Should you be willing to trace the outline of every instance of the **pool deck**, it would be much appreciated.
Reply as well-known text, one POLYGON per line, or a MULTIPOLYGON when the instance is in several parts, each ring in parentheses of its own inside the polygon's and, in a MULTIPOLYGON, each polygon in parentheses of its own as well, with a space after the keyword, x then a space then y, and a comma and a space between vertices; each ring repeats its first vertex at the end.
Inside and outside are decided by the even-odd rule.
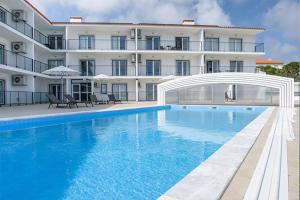
POLYGON ((156 102, 125 102, 123 103, 111 104, 107 104, 95 105, 92 107, 89 105, 87 108, 84 104, 79 104, 79 108, 77 108, 73 107, 72 109, 68 108, 54 108, 52 107, 48 109, 48 104, 44 104, 26 105, 22 106, 4 107, 0 107, 0 119, 7 118, 22 117, 26 117, 36 115, 43 115, 61 113, 70 113, 74 112, 91 111, 107 110, 114 109, 130 108, 137 107, 143 107, 147 106, 156 105, 156 102))
MULTIPOLYGON (((227 188, 220 199, 225 200, 243 199, 256 165, 252 164, 258 161, 274 119, 277 109, 275 109, 260 133, 253 146, 227 187, 227 188)), ((48 109, 48 104, 42 104, 21 106, 9 107, 0 107, 0 120, 5 118, 26 117, 36 115, 40 115, 62 113, 68 113, 86 111, 93 111, 117 109, 149 106, 156 105, 156 102, 125 102, 120 104, 98 105, 91 107, 80 106, 79 108, 52 108, 48 109)), ((299 199, 299 114, 300 108, 296 107, 295 123, 293 123, 294 132, 295 136, 295 140, 288 142, 288 163, 289 185, 289 199, 299 199)), ((167 199, 173 199, 180 200, 186 198, 164 198, 167 199)))

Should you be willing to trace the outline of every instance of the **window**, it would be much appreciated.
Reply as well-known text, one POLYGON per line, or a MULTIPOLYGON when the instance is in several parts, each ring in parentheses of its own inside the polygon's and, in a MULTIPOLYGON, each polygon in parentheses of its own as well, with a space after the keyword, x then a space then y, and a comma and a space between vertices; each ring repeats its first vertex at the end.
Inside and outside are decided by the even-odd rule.
POLYGON ((0 7, 0 21, 4 23, 6 23, 6 10, 4 8, 0 7))
POLYGON ((219 51, 219 38, 205 38, 204 45, 204 50, 207 51, 219 51))
POLYGON ((186 76, 190 75, 190 61, 188 60, 177 60, 176 63, 176 76, 186 76))
POLYGON ((229 41, 229 50, 232 51, 237 52, 241 52, 242 50, 242 39, 238 38, 230 38, 229 41))
POLYGON ((146 50, 159 50, 160 48, 160 37, 158 36, 146 36, 146 50))
POLYGON ((127 85, 126 83, 123 83, 119 84, 112 84, 112 92, 114 95, 116 99, 123 100, 127 101, 128 99, 127 85))
POLYGON ((89 99, 89 95, 91 95, 91 83, 73 83, 72 86, 72 96, 73 96, 75 100, 82 101, 88 101, 89 99))
POLYGON ((64 60, 60 59, 56 60, 48 60, 48 67, 49 69, 60 66, 64 66, 64 60))
POLYGON ((95 74, 95 60, 81 60, 80 63, 81 72, 81 76, 94 76, 95 74))
POLYGON ((5 64, 5 46, 0 44, 0 64, 5 64))
POLYGON ((207 72, 207 73, 211 73, 220 72, 219 61, 220 60, 210 60, 206 62, 207 72))
POLYGON ((92 35, 83 35, 79 36, 79 49, 95 49, 95 37, 92 35))
POLYGON ((149 76, 159 76, 161 72, 161 64, 160 60, 146 60, 146 75, 149 76))
POLYGON ((62 100, 62 97, 61 84, 49 84, 49 94, 52 94, 57 98, 62 100))
POLYGON ((112 75, 115 76, 127 76, 127 60, 113 60, 112 63, 112 75))
POLYGON ((50 35, 48 36, 49 40, 49 48, 52 49, 62 49, 64 48, 64 44, 63 35, 50 35))
POLYGON ((126 50, 126 36, 112 36, 112 41, 111 39, 112 44, 110 45, 112 45, 112 49, 115 50, 126 50))
POLYGON ((102 84, 101 82, 101 94, 107 94, 107 84, 102 84))
POLYGON ((175 45, 176 50, 189 50, 189 37, 177 37, 176 36, 175 41, 176 47, 175 45))
POLYGON ((230 72, 242 72, 243 70, 243 61, 230 61, 230 72))
POLYGON ((146 100, 149 101, 153 101, 157 100, 157 84, 155 83, 147 83, 146 86, 146 100))

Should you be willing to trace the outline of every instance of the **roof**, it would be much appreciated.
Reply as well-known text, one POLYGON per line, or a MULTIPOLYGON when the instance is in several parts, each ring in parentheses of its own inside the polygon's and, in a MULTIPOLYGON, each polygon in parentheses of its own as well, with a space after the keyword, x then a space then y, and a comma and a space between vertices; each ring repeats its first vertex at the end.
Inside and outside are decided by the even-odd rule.
POLYGON ((269 59, 257 59, 256 62, 256 64, 285 64, 281 61, 269 59))
POLYGON ((203 25, 197 24, 193 25, 181 24, 169 24, 149 23, 132 23, 112 22, 55 22, 50 20, 37 8, 28 0, 24 0, 25 4, 26 3, 51 25, 75 24, 90 25, 124 25, 148 26, 161 26, 188 27, 194 27, 213 28, 217 28, 236 29, 241 29, 260 30, 265 30, 264 28, 260 27, 248 27, 232 26, 228 26, 208 25, 203 25))

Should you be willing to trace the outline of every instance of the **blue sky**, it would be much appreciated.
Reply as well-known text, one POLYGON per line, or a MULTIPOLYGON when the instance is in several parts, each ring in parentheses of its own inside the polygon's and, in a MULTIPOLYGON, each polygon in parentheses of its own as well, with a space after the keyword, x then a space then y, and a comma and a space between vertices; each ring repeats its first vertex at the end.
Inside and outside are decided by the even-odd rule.
POLYGON ((80 16, 84 17, 85 21, 99 21, 122 22, 146 22, 169 23, 180 23, 184 19, 195 19, 198 24, 206 24, 259 27, 266 28, 266 31, 258 36, 257 42, 264 42, 266 54, 265 58, 270 58, 287 62, 300 60, 300 53, 299 44, 300 40, 299 31, 300 27, 299 20, 299 0, 162 0, 66 0, 31 0, 37 7, 43 11, 50 20, 55 21, 68 21, 69 16, 80 16))

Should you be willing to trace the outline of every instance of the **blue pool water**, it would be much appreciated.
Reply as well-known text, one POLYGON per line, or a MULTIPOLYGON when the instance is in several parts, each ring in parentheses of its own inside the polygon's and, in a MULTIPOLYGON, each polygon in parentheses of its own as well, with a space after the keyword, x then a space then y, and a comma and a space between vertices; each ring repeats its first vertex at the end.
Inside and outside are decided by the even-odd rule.
POLYGON ((251 110, 244 107, 218 107, 214 108, 205 106, 171 106, 146 109, 137 109, 129 111, 83 114, 27 120, 18 120, 2 123, 0 121, 0 200, 17 200, 21 199, 36 200, 53 200, 57 199, 76 200, 90 200, 94 199, 101 200, 149 200, 156 199, 212 154, 263 111, 265 107, 255 107, 251 110))

